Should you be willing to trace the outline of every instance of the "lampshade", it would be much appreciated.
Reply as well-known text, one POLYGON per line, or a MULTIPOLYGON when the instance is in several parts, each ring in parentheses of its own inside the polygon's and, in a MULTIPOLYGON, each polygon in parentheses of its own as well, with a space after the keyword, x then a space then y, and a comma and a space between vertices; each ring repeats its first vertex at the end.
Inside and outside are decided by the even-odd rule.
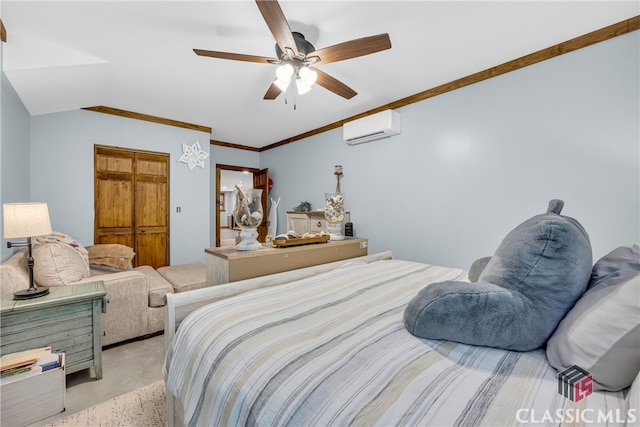
POLYGON ((299 78, 297 79, 296 80, 296 85, 298 94, 301 95, 308 93, 311 89, 311 86, 306 85, 303 79, 299 78))
POLYGON ((4 238, 20 238, 46 235, 52 232, 47 203, 41 202, 35 202, 33 203, 7 203, 3 204, 3 221, 4 238))
POLYGON ((288 63, 286 63, 276 68, 276 77, 280 80, 284 82, 289 82, 294 72, 294 69, 292 65, 288 63))
POLYGON ((301 78, 305 85, 310 87, 314 85, 317 79, 317 72, 313 70, 306 67, 304 67, 299 70, 299 77, 301 78))
POLYGON ((290 83, 290 80, 284 81, 278 78, 274 81, 274 83, 282 92, 286 92, 288 87, 290 83))

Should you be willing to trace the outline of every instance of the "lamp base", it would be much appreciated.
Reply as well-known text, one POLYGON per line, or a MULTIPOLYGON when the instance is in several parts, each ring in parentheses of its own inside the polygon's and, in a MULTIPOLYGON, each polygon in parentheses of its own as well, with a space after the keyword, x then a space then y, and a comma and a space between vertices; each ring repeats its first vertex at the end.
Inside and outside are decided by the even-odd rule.
POLYGON ((30 288, 24 290, 18 291, 13 294, 13 300, 20 300, 36 298, 44 296, 49 294, 49 287, 34 287, 30 288))

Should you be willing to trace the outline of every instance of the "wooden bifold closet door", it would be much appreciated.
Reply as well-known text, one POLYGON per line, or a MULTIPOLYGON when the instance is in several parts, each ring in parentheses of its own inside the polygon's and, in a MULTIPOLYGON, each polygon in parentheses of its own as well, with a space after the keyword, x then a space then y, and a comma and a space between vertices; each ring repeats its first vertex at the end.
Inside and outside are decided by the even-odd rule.
POLYGON ((169 155, 164 153, 147 152, 101 146, 94 146, 94 194, 95 200, 94 243, 117 243, 132 247, 136 254, 133 261, 133 266, 148 265, 157 268, 169 264, 169 155))

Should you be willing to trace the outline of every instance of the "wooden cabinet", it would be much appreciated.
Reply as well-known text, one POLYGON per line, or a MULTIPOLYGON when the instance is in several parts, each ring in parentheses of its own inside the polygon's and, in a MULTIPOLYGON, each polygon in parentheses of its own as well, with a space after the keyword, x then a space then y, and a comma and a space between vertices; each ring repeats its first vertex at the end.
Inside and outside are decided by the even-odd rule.
POLYGON ((289 247, 275 248, 265 247, 256 251, 238 251, 233 247, 209 248, 205 249, 207 260, 207 286, 217 285, 297 269, 368 255, 368 238, 346 238, 345 240, 289 247))
POLYGON ((327 222, 324 216, 324 211, 312 211, 308 212, 287 212, 287 231, 293 230, 297 235, 302 236, 305 232, 314 233, 318 233, 322 231, 327 231, 327 222))
POLYGON ((257 230, 259 234, 257 238, 258 242, 265 242, 265 239, 268 233, 268 226, 269 218, 268 220, 269 208, 269 187, 268 183, 269 181, 268 168, 253 173, 253 188, 263 190, 261 198, 263 211, 263 219, 257 230))
POLYGON ((95 200, 94 243, 119 243, 133 248, 136 254, 133 261, 134 266, 141 265, 149 265, 156 268, 169 264, 169 154, 144 152, 109 147, 97 146, 94 149, 94 196, 95 200))
POLYGON ((65 352, 67 374, 92 367, 95 369, 96 379, 102 379, 101 314, 105 308, 104 299, 106 294, 103 281, 56 287, 51 287, 48 295, 38 298, 18 301, 4 297, 0 302, 0 354, 7 354, 51 345, 53 353, 65 352))

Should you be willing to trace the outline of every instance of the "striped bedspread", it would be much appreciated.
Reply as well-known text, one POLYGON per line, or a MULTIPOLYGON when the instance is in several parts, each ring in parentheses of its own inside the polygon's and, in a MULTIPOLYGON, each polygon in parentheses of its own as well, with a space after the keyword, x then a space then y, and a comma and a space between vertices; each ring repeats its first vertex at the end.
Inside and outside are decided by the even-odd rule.
POLYGON ((348 426, 414 426, 483 425, 490 426, 525 425, 623 425, 625 410, 624 393, 595 393, 575 403, 559 394, 555 370, 547 363, 544 351, 514 352, 443 341, 417 339, 405 330, 402 321, 405 305, 420 289, 433 282, 463 278, 464 271, 399 260, 388 260, 365 264, 347 265, 326 273, 278 286, 252 291, 199 308, 182 322, 169 348, 164 369, 167 390, 179 400, 184 410, 184 424, 194 426, 348 426))

